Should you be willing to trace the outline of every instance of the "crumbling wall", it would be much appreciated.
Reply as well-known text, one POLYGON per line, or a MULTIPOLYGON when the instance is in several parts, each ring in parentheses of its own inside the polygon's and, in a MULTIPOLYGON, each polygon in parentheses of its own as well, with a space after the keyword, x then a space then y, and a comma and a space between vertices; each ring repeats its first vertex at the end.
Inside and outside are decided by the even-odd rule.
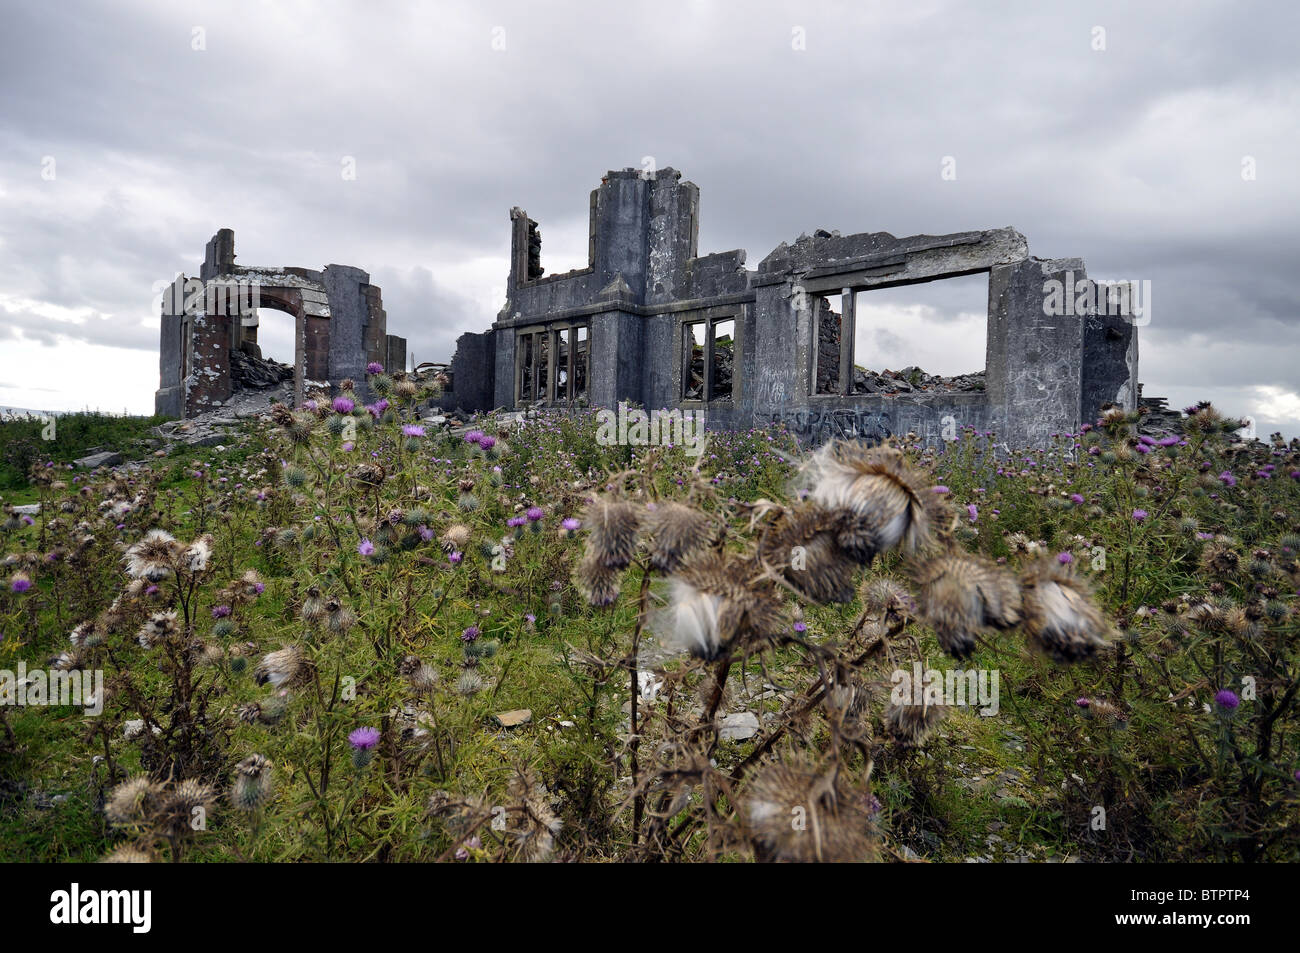
MULTIPOLYGON (((591 404, 610 408, 625 400, 653 408, 704 409, 708 427, 728 429, 782 423, 810 444, 835 436, 880 437, 912 431, 932 443, 953 438, 965 427, 995 431, 1005 443, 1041 445, 1054 433, 1074 430, 1109 402, 1132 408, 1137 395, 1137 335, 1131 315, 1095 312, 1061 315, 1046 307, 1047 285, 1071 272, 1087 281, 1081 259, 1032 259, 1025 236, 1011 228, 898 238, 884 231, 845 235, 821 230, 775 248, 750 272, 742 249, 699 257, 697 249, 699 190, 670 168, 651 173, 627 169, 609 172, 591 196, 589 266, 565 274, 540 277, 536 223, 519 208, 511 209, 512 245, 506 304, 488 333, 490 348, 477 336, 462 336, 453 363, 458 408, 519 407, 520 336, 583 321, 591 331, 591 404), (988 324, 983 380, 977 373, 942 391, 856 393, 879 385, 858 371, 843 342, 855 339, 855 292, 974 274, 989 275, 988 324), (724 399, 686 400, 683 384, 687 326, 734 322, 733 391, 724 399), (822 319, 823 361, 838 365, 817 387, 818 300, 848 289, 838 317, 822 319)), ((554 387, 537 403, 563 406, 554 387)))
POLYGON ((248 319, 249 309, 268 308, 288 312, 295 322, 294 395, 298 403, 309 385, 327 384, 336 388, 350 378, 362 399, 369 399, 365 367, 375 361, 395 370, 405 369, 406 340, 389 334, 380 288, 370 283, 368 273, 352 266, 330 265, 321 270, 293 267, 249 267, 235 265, 234 231, 222 228, 209 240, 197 280, 180 275, 164 295, 160 341, 160 387, 156 394, 156 412, 170 417, 191 417, 226 403, 234 390, 230 356, 233 349, 255 352, 256 330, 248 319))

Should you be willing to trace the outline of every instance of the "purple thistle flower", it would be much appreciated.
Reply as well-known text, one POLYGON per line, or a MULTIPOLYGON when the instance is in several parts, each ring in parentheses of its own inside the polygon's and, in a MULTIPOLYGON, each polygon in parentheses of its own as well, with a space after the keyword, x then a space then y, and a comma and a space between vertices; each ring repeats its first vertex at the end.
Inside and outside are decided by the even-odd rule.
POLYGON ((418 425, 413 425, 409 424, 403 426, 402 431, 405 436, 413 438, 425 436, 425 427, 418 425))
POLYGON ((941 485, 937 485, 931 488, 933 493, 940 494, 946 494, 950 492, 950 490, 947 486, 941 485))
POLYGON ((1218 475, 1218 479, 1224 483, 1227 487, 1234 487, 1237 485, 1237 481, 1234 475, 1229 471, 1224 471, 1218 475))
POLYGON ((354 750, 367 751, 375 747, 379 741, 380 733, 378 729, 371 727, 361 727, 351 732, 348 736, 349 743, 354 750))
POLYGON ((1081 697, 1076 700, 1075 704, 1081 708, 1088 708, 1091 703, 1089 698, 1085 697, 1081 697))
POLYGON ((351 414, 355 407, 355 402, 348 398, 340 396, 334 399, 332 403, 332 408, 337 414, 344 415, 351 414))
POLYGON ((478 442, 480 447, 485 451, 492 449, 497 442, 496 438, 489 435, 482 436, 478 442))
POLYGON ((214 607, 211 612, 214 619, 220 619, 228 617, 232 614, 232 608, 227 605, 220 605, 214 607))
POLYGON ((525 514, 528 520, 528 521, 535 522, 542 520, 545 515, 545 511, 540 507, 534 506, 527 509, 525 514))
POLYGON ((527 522, 527 518, 523 516, 516 516, 508 519, 506 525, 511 528, 515 528, 523 525, 527 522))
POLYGON ((255 593, 260 596, 265 592, 265 583, 258 582, 253 584, 253 588, 255 593))
POLYGON ((1070 552, 1062 552, 1057 555, 1057 562, 1063 565, 1068 565, 1074 563, 1074 558, 1070 552))
POLYGON ((433 530, 426 526, 422 525, 418 531, 421 538, 424 542, 429 542, 434 538, 435 534, 433 530))
POLYGON ((971 523, 977 522, 978 517, 978 507, 973 503, 967 505, 967 509, 969 517, 971 523))
POLYGON ((1234 692, 1228 689, 1222 689, 1216 693, 1215 698, 1216 703, 1222 708, 1231 710, 1236 708, 1240 705, 1240 700, 1234 692))
POLYGON ((463 630, 461 637, 461 640, 465 642, 472 642, 477 640, 480 636, 480 629, 476 626, 471 625, 463 630))
POLYGON ((11 588, 14 593, 24 593, 30 590, 32 586, 30 579, 25 576, 20 574, 13 577, 11 581, 11 588))
POLYGON ((29 515, 24 514, 21 518, 22 523, 27 526, 31 526, 35 524, 35 520, 29 515))
POLYGON ((800 621, 794 624, 794 631, 798 633, 803 633, 807 631, 807 626, 804 622, 800 621))
POLYGON ((1082 504, 1085 502, 1085 498, 1081 495, 1077 493, 1073 493, 1069 498, 1073 503, 1078 504, 1082 504))
POLYGON ((371 540, 367 538, 363 538, 358 546, 358 553, 362 556, 371 556, 375 551, 375 547, 371 540))
MULTIPOLYGON (((350 452, 355 449, 355 445, 352 441, 347 441, 342 444, 341 448, 343 452, 350 452)), ((263 495, 259 494, 260 499, 265 497, 263 495)))
POLYGON ((1135 522, 1143 522, 1148 516, 1147 510, 1139 509, 1133 509, 1132 517, 1135 522))
POLYGON ((151 597, 157 594, 160 590, 157 585, 149 585, 145 591, 145 595, 151 597))
POLYGON ((367 373, 373 375, 384 374, 384 369, 383 365, 377 362, 370 362, 367 366, 367 373))
POLYGON ((1158 445, 1162 447, 1168 447, 1177 445, 1182 442, 1179 437, 1170 435, 1163 438, 1158 441, 1158 445))
POLYGON ((563 520, 561 524, 562 528, 567 531, 574 531, 580 528, 582 522, 574 517, 570 517, 563 520))
POLYGON ((481 430, 471 430, 464 434, 464 439, 466 442, 478 444, 485 435, 481 430))
POLYGON ((1147 435, 1140 435, 1138 439, 1141 444, 1148 446, 1156 445, 1155 439, 1147 435))
POLYGON ((463 560, 463 554, 458 551, 453 551, 448 556, 449 563, 458 564, 463 560))

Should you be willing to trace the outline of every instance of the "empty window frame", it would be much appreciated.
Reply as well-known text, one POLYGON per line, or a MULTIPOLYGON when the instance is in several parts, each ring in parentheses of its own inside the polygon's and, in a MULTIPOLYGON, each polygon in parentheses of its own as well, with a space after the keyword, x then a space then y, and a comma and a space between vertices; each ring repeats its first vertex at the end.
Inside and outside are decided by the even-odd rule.
POLYGON ((735 382, 735 361, 737 356, 736 319, 733 314, 682 322, 681 328, 681 400, 686 401, 732 401, 735 382))
POLYGON ((841 381, 846 379, 848 375, 846 364, 851 368, 852 356, 852 314, 845 312, 845 302, 849 302, 848 308, 851 313, 853 298, 852 292, 831 294, 819 294, 814 296, 814 369, 811 392, 815 395, 833 395, 842 394, 841 381), (847 339, 850 343, 847 352, 842 343, 847 339))
POLYGON ((584 403, 587 399, 590 353, 590 328, 586 324, 524 329, 516 333, 516 404, 521 405, 535 405, 545 403, 584 403))

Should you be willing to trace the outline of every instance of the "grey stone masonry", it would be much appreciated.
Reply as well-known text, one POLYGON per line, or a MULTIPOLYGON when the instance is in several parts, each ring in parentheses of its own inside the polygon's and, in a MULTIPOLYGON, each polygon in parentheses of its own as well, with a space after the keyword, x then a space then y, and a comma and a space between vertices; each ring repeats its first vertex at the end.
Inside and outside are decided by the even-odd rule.
POLYGON ((1137 397, 1137 331, 1131 305, 1098 285, 1092 295, 1073 297, 1089 286, 1082 260, 1031 258, 1025 237, 1011 227, 899 238, 882 231, 847 235, 821 230, 780 245, 749 271, 744 250, 698 255, 699 189, 673 169, 609 171, 591 195, 588 266, 560 275, 543 274, 539 225, 520 208, 511 209, 512 243, 506 304, 489 330, 460 337, 444 404, 464 411, 535 407, 614 407, 623 400, 650 409, 703 410, 709 429, 740 429, 781 423, 809 445, 837 436, 877 438, 914 431, 931 444, 953 438, 965 427, 995 431, 1000 445, 1041 447, 1054 433, 1073 432, 1110 404, 1132 409, 1137 397), (856 292, 977 274, 988 275, 987 336, 983 375, 966 375, 949 387, 912 386, 903 374, 870 374, 853 362, 856 292), (840 295, 840 313, 829 300, 840 295))
POLYGON ((179 275, 163 296, 160 341, 160 386, 156 394, 156 413, 174 418, 192 418, 230 400, 236 388, 230 355, 243 349, 256 355, 256 308, 288 311, 295 319, 294 401, 301 402, 308 382, 331 384, 336 389, 346 378, 354 380, 359 397, 370 399, 365 371, 370 362, 384 363, 391 372, 405 369, 406 339, 389 334, 380 291, 361 268, 332 264, 321 270, 293 267, 236 266, 233 230, 221 228, 207 244, 198 279, 179 275))

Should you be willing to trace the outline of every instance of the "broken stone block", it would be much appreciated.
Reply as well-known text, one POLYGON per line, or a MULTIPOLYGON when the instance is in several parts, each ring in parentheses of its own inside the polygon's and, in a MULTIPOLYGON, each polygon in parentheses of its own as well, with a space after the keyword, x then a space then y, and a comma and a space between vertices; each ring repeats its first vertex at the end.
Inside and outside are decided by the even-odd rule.
POLYGON ((74 462, 77 467, 87 469, 92 469, 103 466, 115 466, 122 462, 121 454, 111 451, 98 452, 79 459, 74 462))
POLYGON ((726 715, 722 720, 719 731, 719 739, 725 741, 736 741, 747 740, 757 734, 760 729, 759 721, 756 715, 750 712, 740 712, 726 715))
POLYGON ((34 516, 40 513, 41 503, 35 503, 33 504, 17 505, 13 507, 14 513, 18 515, 29 515, 34 516))
POLYGON ((506 728, 511 728, 530 723, 532 718, 532 713, 530 709, 519 709, 498 713, 493 716, 494 722, 501 727, 506 728))

